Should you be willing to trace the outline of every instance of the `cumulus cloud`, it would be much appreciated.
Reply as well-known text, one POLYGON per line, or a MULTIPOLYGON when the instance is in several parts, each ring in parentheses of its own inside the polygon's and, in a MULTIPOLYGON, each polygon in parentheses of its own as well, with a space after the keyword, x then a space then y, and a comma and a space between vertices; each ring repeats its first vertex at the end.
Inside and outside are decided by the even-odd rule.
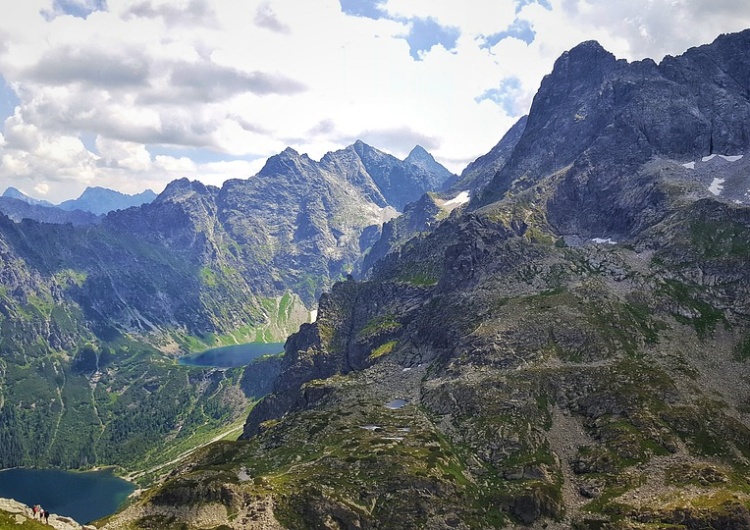
POLYGON ((33 188, 36 194, 40 197, 45 197, 49 192, 49 185, 45 183, 38 183, 33 188))
POLYGON ((257 26, 268 29, 275 32, 282 33, 289 33, 289 26, 280 21, 269 2, 264 2, 257 7, 254 20, 257 26))
POLYGON ((216 22, 216 16, 214 11, 207 0, 173 1, 146 0, 134 3, 123 10, 122 15, 125 18, 160 18, 167 26, 214 26, 216 22))
POLYGON ((39 61, 24 72, 23 76, 37 82, 52 85, 66 85, 72 83, 83 83, 108 88, 119 86, 134 86, 143 85, 148 80, 150 67, 149 62, 142 54, 134 50, 118 52, 92 48, 74 48, 70 46, 64 46, 50 51, 42 56, 39 61))
POLYGON ((470 0, 256 0, 27 0, 17 3, 0 20, 0 189, 10 184, 60 201, 76 195, 87 185, 104 185, 132 193, 150 187, 158 191, 171 179, 185 176, 218 185, 223 179, 249 177, 262 166, 263 159, 290 146, 315 158, 359 139, 401 157, 419 142, 455 172, 491 148, 520 115, 527 112, 540 82, 560 54, 584 40, 597 39, 618 57, 631 60, 680 54, 689 47, 712 41, 718 34, 750 27, 750 6, 742 0, 470 0), (195 154, 209 152, 216 154, 209 162, 195 154))
POLYGON ((334 121, 330 119, 323 119, 308 130, 308 134, 315 136, 320 135, 325 135, 330 134, 335 132, 336 126, 334 121))
MULTIPOLYGON (((278 94, 289 95, 298 94, 306 90, 306 85, 282 74, 255 71, 251 72, 243 72, 236 69, 218 65, 212 62, 194 63, 185 62, 173 65, 169 84, 179 90, 179 96, 202 101, 209 102, 225 99, 240 93, 250 93, 259 95, 278 94)), ((170 95, 170 99, 175 99, 174 95, 170 95)))

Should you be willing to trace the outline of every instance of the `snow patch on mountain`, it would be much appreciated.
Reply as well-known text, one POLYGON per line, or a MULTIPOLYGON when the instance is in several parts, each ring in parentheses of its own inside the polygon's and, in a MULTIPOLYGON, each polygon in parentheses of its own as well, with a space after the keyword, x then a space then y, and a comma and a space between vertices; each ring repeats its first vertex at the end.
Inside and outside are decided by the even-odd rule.
POLYGON ((443 206, 459 206, 468 203, 470 199, 469 191, 462 191, 455 197, 445 202, 443 206))
MULTIPOLYGON (((701 158, 701 162, 706 163, 712 160, 717 157, 717 156, 725 161, 730 162, 735 162, 742 159, 744 155, 738 155, 710 154, 712 155, 705 156, 701 158)), ((695 161, 690 161, 692 162, 683 163, 682 166, 688 169, 695 169, 696 163, 695 161)))
POLYGON ((714 178, 711 184, 708 189, 714 195, 720 195, 723 189, 723 185, 726 179, 720 178, 714 178))

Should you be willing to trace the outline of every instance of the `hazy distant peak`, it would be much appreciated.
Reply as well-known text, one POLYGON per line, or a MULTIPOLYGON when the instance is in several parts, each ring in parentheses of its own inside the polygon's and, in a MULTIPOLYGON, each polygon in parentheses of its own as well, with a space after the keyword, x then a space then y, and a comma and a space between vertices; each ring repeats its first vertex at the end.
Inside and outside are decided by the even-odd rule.
POLYGON ((11 186, 7 188, 3 194, 3 197, 11 198, 23 201, 29 204, 37 205, 50 206, 54 205, 48 201, 40 199, 35 199, 27 195, 14 187, 11 186))
POLYGON ((96 186, 92 186, 86 188, 78 198, 65 201, 59 204, 59 208, 68 211, 78 210, 90 212, 99 215, 105 214, 111 211, 117 210, 152 202, 156 198, 156 194, 150 189, 137 194, 131 195, 107 188, 96 186))

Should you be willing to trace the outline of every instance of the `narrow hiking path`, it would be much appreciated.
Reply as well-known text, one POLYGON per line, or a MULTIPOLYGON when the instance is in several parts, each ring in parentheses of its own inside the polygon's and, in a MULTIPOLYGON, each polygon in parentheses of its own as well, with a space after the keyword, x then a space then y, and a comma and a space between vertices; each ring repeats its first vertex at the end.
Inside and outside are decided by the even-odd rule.
MULTIPOLYGON (((66 410, 63 394, 67 381, 66 375, 63 366, 59 365, 60 372, 62 373, 62 386, 57 386, 56 389, 61 409, 53 432, 50 441, 47 451, 48 458, 51 454, 52 446, 54 446, 61 422, 66 410)), ((58 365, 53 360, 52 362, 56 373, 58 373, 58 365)))

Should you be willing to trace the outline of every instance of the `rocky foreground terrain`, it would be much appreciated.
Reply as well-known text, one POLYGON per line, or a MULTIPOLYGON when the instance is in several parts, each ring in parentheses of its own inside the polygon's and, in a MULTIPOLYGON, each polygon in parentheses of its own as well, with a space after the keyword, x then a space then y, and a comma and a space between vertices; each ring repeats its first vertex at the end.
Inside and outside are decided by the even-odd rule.
POLYGON ((47 524, 43 523, 40 519, 35 518, 31 507, 11 499, 0 498, 0 529, 5 530, 39 530, 52 527, 58 530, 95 530, 96 527, 89 525, 81 525, 71 518, 54 514, 50 514, 47 524))
POLYGON ((279 376, 271 392, 250 412, 241 441, 216 443, 201 450, 137 502, 105 523, 105 528, 357 528, 737 529, 750 527, 750 226, 747 159, 750 137, 750 30, 654 63, 618 61, 595 42, 584 43, 564 54, 543 82, 528 116, 495 151, 501 160, 486 183, 467 206, 441 218, 430 199, 383 231, 389 239, 366 280, 340 282, 320 298, 318 319, 289 338, 279 376))

